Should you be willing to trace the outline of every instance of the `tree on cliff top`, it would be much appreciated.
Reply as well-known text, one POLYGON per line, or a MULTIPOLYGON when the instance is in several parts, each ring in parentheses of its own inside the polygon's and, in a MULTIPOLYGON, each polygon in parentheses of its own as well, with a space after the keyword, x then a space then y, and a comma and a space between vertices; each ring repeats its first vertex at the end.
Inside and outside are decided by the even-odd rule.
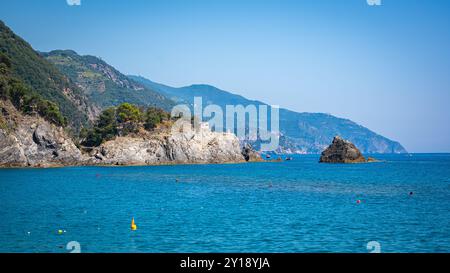
POLYGON ((170 114, 161 109, 152 107, 151 107, 147 109, 147 110, 144 117, 144 128, 147 130, 153 130, 157 125, 158 124, 166 120, 170 120, 170 114))
POLYGON ((81 142, 84 146, 91 147, 98 146, 104 142, 112 139, 117 136, 125 136, 131 133, 135 133, 142 127, 148 130, 154 129, 161 122, 170 118, 169 114, 160 109, 151 107, 147 109, 144 116, 142 109, 130 103, 124 103, 116 107, 111 107, 104 110, 96 121, 95 126, 91 129, 81 129, 80 136, 81 142))
POLYGON ((119 123, 124 123, 129 122, 136 123, 141 122, 142 118, 142 113, 138 107, 129 103, 123 103, 117 108, 116 113, 117 118, 119 123))

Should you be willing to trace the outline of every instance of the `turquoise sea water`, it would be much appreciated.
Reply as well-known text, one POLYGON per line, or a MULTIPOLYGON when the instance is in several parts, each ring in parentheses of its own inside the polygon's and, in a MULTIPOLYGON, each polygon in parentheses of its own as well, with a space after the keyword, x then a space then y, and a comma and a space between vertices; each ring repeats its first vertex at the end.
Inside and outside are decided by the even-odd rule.
POLYGON ((450 252, 450 154, 377 156, 386 162, 367 164, 339 165, 317 164, 318 156, 296 156, 293 161, 278 163, 266 163, 129 167, 79 167, 48 169, 0 169, 0 252, 68 252, 65 247, 70 240, 79 242, 82 252, 367 252, 368 241, 378 241, 382 252, 450 252), (139 229, 131 232, 130 223, 133 216, 139 229))

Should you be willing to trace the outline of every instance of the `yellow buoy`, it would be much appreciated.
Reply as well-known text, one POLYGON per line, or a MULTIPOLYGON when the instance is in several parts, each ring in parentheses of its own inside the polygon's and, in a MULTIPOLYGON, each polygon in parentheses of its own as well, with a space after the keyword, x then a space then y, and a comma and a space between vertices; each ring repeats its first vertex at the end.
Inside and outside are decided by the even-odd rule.
POLYGON ((131 230, 136 230, 137 228, 136 224, 135 223, 134 218, 132 218, 131 226, 131 230))

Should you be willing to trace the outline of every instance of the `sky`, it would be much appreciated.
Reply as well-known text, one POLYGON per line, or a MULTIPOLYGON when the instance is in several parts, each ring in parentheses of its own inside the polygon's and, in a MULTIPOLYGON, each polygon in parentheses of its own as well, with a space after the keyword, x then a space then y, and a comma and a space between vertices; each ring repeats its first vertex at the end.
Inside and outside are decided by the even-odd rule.
POLYGON ((382 0, 379 6, 368 5, 366 0, 257 0, 228 0, 224 1, 192 0, 68 0, 81 5, 69 5, 67 0, 1 0, 0 19, 31 44, 36 50, 73 49, 79 53, 98 56, 125 74, 141 75, 154 81, 177 87, 195 84, 209 84, 228 91, 300 112, 321 112, 352 120, 384 136, 400 142, 409 152, 450 152, 450 0, 382 0))

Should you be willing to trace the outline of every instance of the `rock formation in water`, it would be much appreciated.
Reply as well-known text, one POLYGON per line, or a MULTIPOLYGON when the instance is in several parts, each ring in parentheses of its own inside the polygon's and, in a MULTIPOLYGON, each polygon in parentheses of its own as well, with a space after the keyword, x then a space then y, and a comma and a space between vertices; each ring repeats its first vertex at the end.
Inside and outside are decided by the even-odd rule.
POLYGON ((254 161, 258 160, 258 154, 251 149, 244 155, 237 137, 233 134, 212 132, 205 126, 195 131, 191 129, 190 123, 184 124, 178 129, 167 128, 151 133, 147 132, 123 137, 117 137, 85 153, 80 151, 62 127, 55 126, 37 115, 25 115, 17 111, 9 101, 0 100, 0 167, 40 167, 86 165, 141 165, 205 163, 228 163, 254 161))
POLYGON ((260 154, 256 151, 255 150, 252 145, 248 143, 244 143, 243 147, 242 148, 242 154, 244 157, 245 161, 251 161, 253 162, 262 161, 262 158, 260 154))
POLYGON ((338 136, 336 136, 333 140, 332 144, 326 149, 322 153, 320 159, 320 163, 362 163, 366 162, 366 160, 359 150, 354 144, 346 140, 345 140, 338 136))

